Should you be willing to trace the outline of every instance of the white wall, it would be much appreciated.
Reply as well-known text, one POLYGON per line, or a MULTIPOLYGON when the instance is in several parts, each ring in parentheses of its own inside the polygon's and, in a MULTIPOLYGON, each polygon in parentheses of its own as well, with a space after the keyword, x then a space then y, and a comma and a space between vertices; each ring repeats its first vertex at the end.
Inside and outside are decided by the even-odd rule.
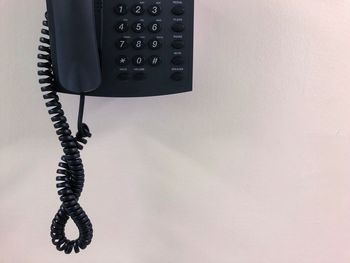
MULTIPOLYGON (((86 120, 94 134, 84 153, 87 173, 87 184, 81 202, 93 220, 95 235, 92 245, 81 254, 68 257, 58 253, 50 243, 48 233, 51 219, 59 205, 55 187, 55 170, 61 150, 43 104, 36 75, 36 53, 44 5, 44 0, 0 0, 0 204, 0 263, 63 262, 178 263, 344 263, 350 262, 350 58, 350 0, 215 0, 196 0, 195 89, 194 93, 158 98, 124 99, 88 98, 86 120)), ((63 104, 74 128, 78 99, 70 96, 62 96, 63 104)), ((68 231, 77 233, 72 226, 68 231)))

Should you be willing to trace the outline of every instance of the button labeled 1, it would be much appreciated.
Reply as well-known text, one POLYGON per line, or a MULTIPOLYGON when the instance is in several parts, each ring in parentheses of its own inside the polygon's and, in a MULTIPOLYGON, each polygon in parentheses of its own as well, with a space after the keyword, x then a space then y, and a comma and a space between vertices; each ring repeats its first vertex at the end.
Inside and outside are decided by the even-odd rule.
POLYGON ((114 9, 115 13, 118 15, 126 15, 127 13, 127 6, 124 4, 118 4, 114 9))

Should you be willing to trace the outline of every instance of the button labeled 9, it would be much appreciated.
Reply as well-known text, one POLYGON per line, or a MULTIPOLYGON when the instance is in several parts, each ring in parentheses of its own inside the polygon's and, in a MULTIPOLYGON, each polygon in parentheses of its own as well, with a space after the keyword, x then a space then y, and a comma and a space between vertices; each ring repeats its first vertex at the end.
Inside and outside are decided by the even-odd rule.
POLYGON ((161 42, 157 39, 153 38, 155 39, 151 39, 148 43, 149 48, 153 50, 156 50, 160 48, 161 46, 161 42))

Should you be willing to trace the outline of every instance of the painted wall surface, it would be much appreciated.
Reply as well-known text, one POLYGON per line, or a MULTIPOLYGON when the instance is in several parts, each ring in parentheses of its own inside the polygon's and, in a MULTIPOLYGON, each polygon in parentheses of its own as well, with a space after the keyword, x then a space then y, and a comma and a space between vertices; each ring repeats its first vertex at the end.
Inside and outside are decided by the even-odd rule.
MULTIPOLYGON (((55 172, 61 151, 45 108, 37 82, 36 56, 39 34, 45 6, 42 0, 0 0, 0 263, 61 262, 180 263, 350 263, 350 0, 196 0, 195 59, 194 93, 155 98, 121 99, 87 98, 86 120, 94 134, 83 154, 87 173, 86 187, 81 202, 93 221, 95 232, 93 244, 81 254, 68 257, 57 252, 50 243, 49 228, 51 220, 59 205, 55 184, 55 172)), ((61 99, 70 121, 75 128, 78 98, 64 95, 61 99)), ((69 225, 70 238, 77 230, 69 225)))

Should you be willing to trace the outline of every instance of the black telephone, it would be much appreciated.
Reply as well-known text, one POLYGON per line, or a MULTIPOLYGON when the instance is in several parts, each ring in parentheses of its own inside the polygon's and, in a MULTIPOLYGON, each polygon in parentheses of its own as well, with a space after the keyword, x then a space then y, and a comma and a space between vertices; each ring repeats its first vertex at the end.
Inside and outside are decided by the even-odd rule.
POLYGON ((97 0, 47 0, 48 6, 50 33, 52 44, 52 56, 54 69, 58 80, 59 91, 79 94, 83 92, 87 95, 110 97, 127 97, 161 95, 184 92, 192 90, 193 25, 193 0, 176 1, 166 0, 129 1, 97 0))
POLYGON ((46 20, 42 24, 46 27, 41 31, 45 36, 40 39, 39 69, 40 83, 45 85, 41 88, 44 93, 44 99, 49 100, 46 104, 64 153, 59 164, 57 183, 58 192, 62 204, 54 218, 51 227, 51 240, 58 250, 70 254, 73 250, 77 253, 88 246, 91 242, 93 234, 92 224, 78 201, 83 188, 85 175, 80 153, 91 134, 87 125, 83 123, 85 96, 118 97, 134 97, 164 95, 192 91, 194 0, 47 0, 47 9, 46 20), (80 95, 80 103, 78 121, 78 133, 73 137, 58 96, 58 92, 80 95), (79 228, 79 237, 75 240, 69 240, 65 234, 65 226, 70 217, 79 228))

